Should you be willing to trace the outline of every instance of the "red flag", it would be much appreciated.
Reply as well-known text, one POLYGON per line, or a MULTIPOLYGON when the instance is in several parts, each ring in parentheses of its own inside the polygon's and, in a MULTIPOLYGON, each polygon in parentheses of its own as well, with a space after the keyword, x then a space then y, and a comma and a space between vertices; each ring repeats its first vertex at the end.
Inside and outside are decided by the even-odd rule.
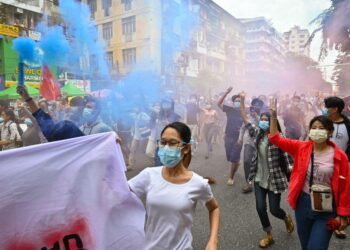
POLYGON ((59 95, 61 94, 60 89, 60 87, 49 68, 46 64, 45 66, 44 64, 42 73, 43 79, 40 88, 40 96, 44 97, 45 99, 52 100, 56 100, 59 95))

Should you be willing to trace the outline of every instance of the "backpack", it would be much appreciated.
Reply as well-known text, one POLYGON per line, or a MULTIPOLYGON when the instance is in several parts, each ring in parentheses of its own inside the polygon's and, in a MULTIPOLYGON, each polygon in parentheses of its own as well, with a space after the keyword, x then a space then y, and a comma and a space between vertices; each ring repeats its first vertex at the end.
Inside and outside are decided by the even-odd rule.
POLYGON ((17 134, 15 138, 15 143, 16 147, 22 147, 23 145, 22 137, 23 133, 23 130, 22 129, 17 122, 11 122, 8 126, 8 130, 9 134, 11 134, 10 127, 13 123, 15 123, 17 127, 18 135, 19 133, 19 139, 18 136, 17 134))

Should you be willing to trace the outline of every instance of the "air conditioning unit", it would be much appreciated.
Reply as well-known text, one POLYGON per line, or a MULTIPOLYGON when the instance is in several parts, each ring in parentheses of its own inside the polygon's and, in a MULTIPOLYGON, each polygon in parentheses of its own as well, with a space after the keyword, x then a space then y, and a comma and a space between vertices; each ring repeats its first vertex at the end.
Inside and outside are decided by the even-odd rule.
POLYGON ((24 14, 23 13, 23 9, 19 8, 16 8, 16 13, 24 14))

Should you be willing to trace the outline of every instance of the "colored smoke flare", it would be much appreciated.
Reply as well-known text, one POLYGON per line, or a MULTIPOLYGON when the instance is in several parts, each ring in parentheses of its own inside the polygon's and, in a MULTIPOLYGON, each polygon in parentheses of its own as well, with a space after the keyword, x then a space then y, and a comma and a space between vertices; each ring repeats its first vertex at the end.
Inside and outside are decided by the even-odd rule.
POLYGON ((24 84, 24 64, 23 62, 19 62, 18 65, 18 86, 23 86, 24 84))

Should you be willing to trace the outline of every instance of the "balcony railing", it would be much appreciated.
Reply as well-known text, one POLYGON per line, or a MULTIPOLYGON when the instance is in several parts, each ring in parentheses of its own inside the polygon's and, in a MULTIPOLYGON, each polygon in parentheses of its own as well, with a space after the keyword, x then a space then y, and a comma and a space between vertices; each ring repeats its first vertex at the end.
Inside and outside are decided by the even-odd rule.
POLYGON ((15 4, 17 3, 29 5, 37 7, 40 7, 40 1, 38 0, 15 0, 14 3, 15 4))

